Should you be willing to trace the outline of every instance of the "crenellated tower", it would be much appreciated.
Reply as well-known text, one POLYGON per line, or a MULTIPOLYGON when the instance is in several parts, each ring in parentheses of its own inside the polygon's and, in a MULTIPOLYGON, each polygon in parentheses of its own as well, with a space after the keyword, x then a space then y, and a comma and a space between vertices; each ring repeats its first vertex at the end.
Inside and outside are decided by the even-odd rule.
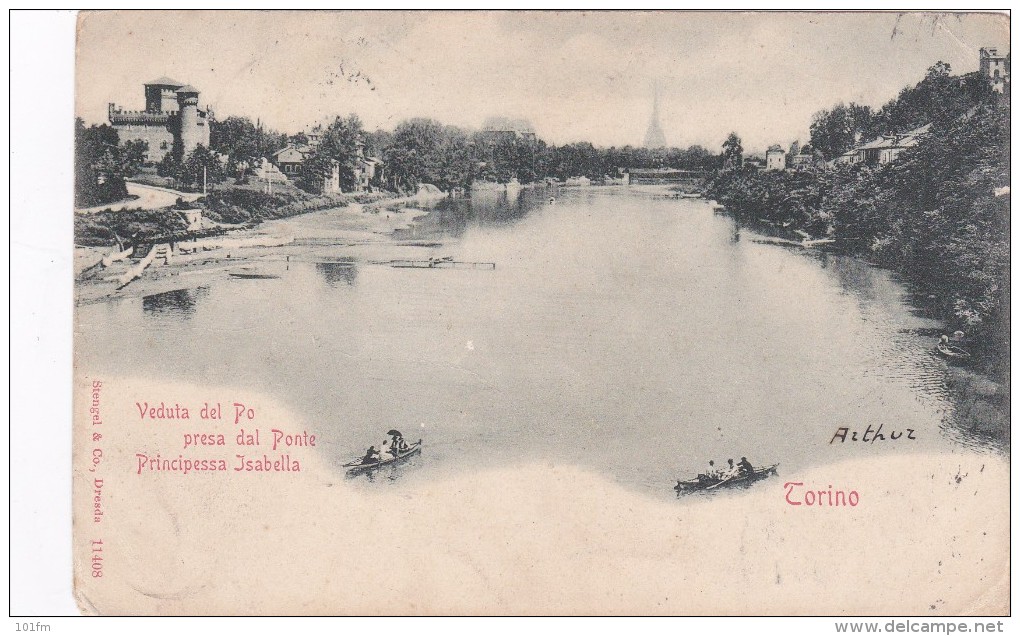
POLYGON ((195 88, 166 77, 162 77, 144 84, 145 98, 145 111, 127 111, 111 103, 108 107, 108 116, 111 124, 118 132, 121 143, 132 141, 142 141, 147 145, 146 162, 157 163, 172 152, 178 157, 188 156, 200 143, 208 148, 210 135, 208 110, 199 110, 199 91, 195 88))
POLYGON ((176 90, 176 100, 179 107, 181 152, 183 157, 188 156, 201 143, 208 146, 208 137, 203 141, 200 132, 198 102, 199 91, 190 85, 186 85, 176 90))

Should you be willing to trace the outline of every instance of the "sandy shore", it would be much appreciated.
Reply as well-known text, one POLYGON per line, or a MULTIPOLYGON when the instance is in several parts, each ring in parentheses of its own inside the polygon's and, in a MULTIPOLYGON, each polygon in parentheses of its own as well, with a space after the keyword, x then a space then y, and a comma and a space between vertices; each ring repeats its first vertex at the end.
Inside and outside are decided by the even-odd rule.
MULTIPOLYGON (((942 455, 864 456, 763 481, 748 490, 670 501, 654 500, 628 490, 597 473, 554 463, 515 465, 433 481, 345 480, 315 448, 296 448, 287 452, 302 463, 301 473, 204 473, 138 472, 136 453, 234 458, 235 453, 278 455, 264 445, 256 452, 233 445, 239 426, 192 421, 140 421, 136 400, 188 404, 244 402, 258 413, 251 427, 315 433, 315 427, 268 397, 221 387, 158 384, 139 378, 102 378, 103 455, 102 523, 92 523, 91 442, 75 448, 76 592, 85 612, 104 614, 560 614, 697 614, 998 615, 1009 611, 1009 466, 1001 456, 966 452, 942 455), (859 492, 856 507, 793 506, 786 502, 785 482, 859 492), (184 432, 225 433, 228 447, 182 448, 184 432), (101 535, 106 544, 103 579, 91 578, 87 541, 101 535)), ((79 387, 76 430, 86 429, 89 377, 79 387)), ((427 438, 422 461, 429 460, 427 438)))
POLYGON ((434 255, 416 245, 394 239, 394 231, 410 227, 415 218, 427 214, 427 210, 411 207, 387 209, 393 202, 385 201, 369 205, 352 204, 346 207, 313 212, 263 223, 255 228, 231 231, 222 236, 181 243, 178 251, 168 263, 159 258, 137 278, 124 285, 126 274, 138 263, 128 258, 104 268, 99 261, 115 249, 75 247, 76 303, 86 304, 126 297, 138 297, 179 289, 198 287, 236 271, 285 260, 299 261, 332 260, 343 257, 359 260, 385 260, 391 258, 406 258, 415 253, 424 258, 434 255))

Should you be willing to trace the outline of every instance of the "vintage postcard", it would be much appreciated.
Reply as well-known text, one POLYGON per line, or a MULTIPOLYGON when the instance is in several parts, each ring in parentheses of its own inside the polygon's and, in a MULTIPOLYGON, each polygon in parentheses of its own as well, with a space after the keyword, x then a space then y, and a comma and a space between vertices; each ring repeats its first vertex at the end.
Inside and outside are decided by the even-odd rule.
POLYGON ((146 615, 676 615, 1001 616, 1009 614, 1009 405, 1010 22, 1004 13, 98 11, 78 15, 76 70, 74 251, 74 569, 76 601, 86 615, 146 615))

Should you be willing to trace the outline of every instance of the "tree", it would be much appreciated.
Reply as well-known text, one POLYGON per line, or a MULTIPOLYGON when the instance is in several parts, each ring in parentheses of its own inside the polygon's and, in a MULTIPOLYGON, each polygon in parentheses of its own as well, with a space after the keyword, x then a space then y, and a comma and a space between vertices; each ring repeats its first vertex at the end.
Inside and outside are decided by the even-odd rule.
POLYGON ((741 139, 735 132, 731 132, 722 145, 723 151, 723 159, 724 167, 728 169, 737 169, 741 167, 743 162, 743 151, 741 139))
POLYGON ((870 107, 856 104, 851 102, 849 106, 839 103, 831 111, 823 110, 814 114, 810 129, 810 143, 813 148, 819 150, 826 159, 831 159, 851 149, 861 138, 874 136, 869 132, 873 129, 873 117, 870 107))
POLYGON ((444 126, 433 119, 417 118, 401 122, 394 131, 391 143, 384 149, 383 157, 386 168, 388 187, 398 191, 414 191, 420 183, 430 183, 444 190, 454 187, 466 187, 478 174, 476 168, 479 163, 493 164, 491 151, 481 135, 470 136, 465 130, 452 126, 444 126))
POLYGON ((801 150, 799 140, 794 140, 791 144, 786 156, 786 164, 788 167, 793 166, 793 158, 800 154, 801 150))
POLYGON ((224 167, 219 158, 206 146, 199 144, 190 154, 182 160, 174 177, 178 180, 179 186, 188 189, 192 188, 199 189, 208 184, 214 184, 223 181, 225 176, 224 167))
POLYGON ((118 132, 109 125, 93 125, 87 128, 81 118, 75 119, 75 204, 81 206, 94 206, 127 198, 126 179, 138 173, 144 162, 147 145, 144 141, 133 141, 120 145, 118 132))
POLYGON ((214 121, 210 123, 210 147, 213 151, 229 156, 228 169, 240 178, 245 170, 254 166, 263 158, 268 158, 286 144, 286 136, 271 130, 267 131, 255 124, 247 117, 229 117, 222 121, 214 121))
POLYGON ((360 162, 363 157, 363 143, 364 132, 362 122, 357 115, 352 114, 345 118, 338 117, 324 130, 318 144, 306 159, 302 167, 302 181, 306 188, 318 190, 325 179, 331 178, 335 166, 339 169, 340 186, 343 191, 352 191, 358 186, 357 173, 360 168, 360 162))

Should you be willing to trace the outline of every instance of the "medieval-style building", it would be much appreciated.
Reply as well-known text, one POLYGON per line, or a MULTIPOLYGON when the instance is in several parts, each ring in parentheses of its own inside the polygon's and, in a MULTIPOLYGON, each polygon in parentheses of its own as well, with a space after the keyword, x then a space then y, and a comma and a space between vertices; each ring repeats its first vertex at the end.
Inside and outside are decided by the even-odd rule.
POLYGON ((988 78, 993 90, 999 93, 1003 93, 1010 79, 1010 54, 1000 55, 996 48, 980 48, 979 55, 980 73, 988 78))
POLYGON ((210 138, 210 111, 198 109, 199 91, 193 87, 166 77, 162 77, 144 84, 146 105, 144 111, 126 111, 110 102, 108 115, 110 123, 117 131, 121 143, 140 140, 149 144, 145 160, 150 163, 158 163, 171 151, 181 157, 186 156, 200 144, 208 147, 210 138))

